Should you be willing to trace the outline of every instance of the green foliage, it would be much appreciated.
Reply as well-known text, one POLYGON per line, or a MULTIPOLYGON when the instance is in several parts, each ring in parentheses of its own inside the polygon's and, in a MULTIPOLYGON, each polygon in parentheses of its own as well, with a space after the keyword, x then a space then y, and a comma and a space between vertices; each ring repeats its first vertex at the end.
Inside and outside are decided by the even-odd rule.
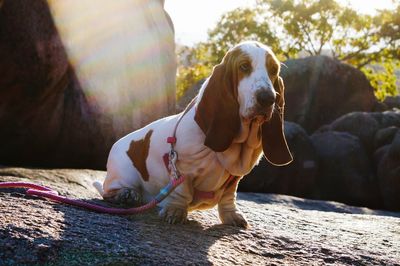
POLYGON ((388 61, 378 65, 364 67, 361 69, 369 80, 371 84, 374 89, 377 99, 382 101, 388 96, 393 96, 397 94, 395 69, 400 67, 399 61, 388 61))
POLYGON ((176 96, 178 99, 183 96, 184 92, 193 85, 199 81, 207 77, 211 72, 209 67, 205 65, 200 64, 196 64, 191 66, 185 67, 178 67, 177 74, 177 89, 176 96))
POLYGON ((207 77, 211 72, 212 67, 215 63, 210 61, 210 57, 209 55, 207 46, 203 43, 199 43, 196 47, 192 48, 188 47, 181 47, 178 53, 178 58, 181 60, 178 62, 177 77, 177 88, 176 97, 179 99, 183 95, 185 91, 197 82, 207 77))
MULTIPOLYGON (((285 38, 286 42, 282 43, 283 46, 291 51, 290 55, 297 55, 300 51, 305 52, 309 55, 321 54, 323 49, 328 45, 330 40, 332 40, 335 30, 338 26, 340 20, 343 16, 342 14, 350 12, 348 9, 341 9, 335 1, 331 0, 315 1, 309 0, 297 1, 269 0, 257 1, 266 11, 271 13, 276 25, 282 28, 283 36, 287 36, 290 38, 285 38)), ((348 23, 343 20, 342 23, 348 23)))
POLYGON ((397 94, 395 68, 399 66, 400 54, 400 2, 390 10, 379 10, 375 16, 360 14, 349 7, 342 6, 334 0, 257 0, 257 6, 253 8, 241 8, 228 12, 221 17, 215 28, 209 31, 209 38, 207 42, 199 44, 191 49, 187 49, 189 65, 178 70, 178 97, 191 85, 200 79, 206 77, 211 71, 212 66, 218 63, 229 48, 243 40, 255 40, 268 44, 281 60, 307 55, 319 55, 328 53, 338 59, 353 65, 364 72, 374 88, 378 99, 397 94))

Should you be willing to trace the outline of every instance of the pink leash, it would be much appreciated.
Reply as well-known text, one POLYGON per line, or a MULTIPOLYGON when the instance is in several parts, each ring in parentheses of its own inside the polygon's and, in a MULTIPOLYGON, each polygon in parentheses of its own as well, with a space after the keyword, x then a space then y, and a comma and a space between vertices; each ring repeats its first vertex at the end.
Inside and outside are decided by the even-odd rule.
POLYGON ((123 215, 129 215, 141 213, 155 207, 159 203, 165 198, 173 191, 175 187, 182 183, 184 180, 184 176, 180 176, 180 178, 178 179, 171 180, 167 186, 160 190, 160 192, 153 200, 146 204, 142 206, 133 208, 112 208, 94 204, 75 199, 71 199, 60 195, 55 191, 47 187, 41 186, 36 184, 25 182, 0 182, 0 188, 28 188, 25 194, 33 195, 49 199, 54 201, 68 204, 102 213, 116 214, 123 215))

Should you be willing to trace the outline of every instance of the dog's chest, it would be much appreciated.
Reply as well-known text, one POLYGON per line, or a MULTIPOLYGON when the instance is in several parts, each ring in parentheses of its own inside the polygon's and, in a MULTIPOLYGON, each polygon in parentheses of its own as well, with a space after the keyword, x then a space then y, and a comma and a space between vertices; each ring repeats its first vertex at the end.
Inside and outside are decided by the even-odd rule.
POLYGON ((215 192, 221 189, 230 176, 229 172, 219 161, 216 153, 207 147, 203 147, 200 151, 192 154, 182 154, 178 163, 178 167, 182 174, 184 174, 189 180, 194 190, 209 192, 215 192))
POLYGON ((194 186, 200 186, 203 188, 211 189, 215 189, 218 185, 218 181, 223 175, 225 170, 219 162, 215 152, 208 148, 204 148, 198 152, 191 154, 182 154, 178 162, 178 167, 180 171, 192 181, 194 186))

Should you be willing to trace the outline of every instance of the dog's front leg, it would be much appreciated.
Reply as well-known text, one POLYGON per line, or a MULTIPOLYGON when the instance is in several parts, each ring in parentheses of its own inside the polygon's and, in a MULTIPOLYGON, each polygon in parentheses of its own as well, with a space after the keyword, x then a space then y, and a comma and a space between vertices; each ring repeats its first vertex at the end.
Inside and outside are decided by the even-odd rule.
POLYGON ((161 208, 159 215, 163 220, 171 224, 181 223, 185 223, 187 219, 188 209, 189 204, 192 200, 192 191, 190 188, 190 180, 185 180, 182 184, 177 187, 170 195, 159 204, 161 208))
POLYGON ((235 203, 236 199, 236 192, 237 188, 240 178, 236 178, 236 180, 225 189, 218 205, 218 210, 220 219, 223 224, 247 228, 248 224, 244 216, 237 208, 235 203))

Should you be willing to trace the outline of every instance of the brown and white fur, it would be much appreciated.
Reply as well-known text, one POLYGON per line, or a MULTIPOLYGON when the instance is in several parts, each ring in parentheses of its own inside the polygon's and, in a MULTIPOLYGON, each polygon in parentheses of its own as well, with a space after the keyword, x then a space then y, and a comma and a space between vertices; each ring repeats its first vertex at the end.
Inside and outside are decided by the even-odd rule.
MULTIPOLYGON (((218 205, 219 217, 224 224, 247 227, 247 221, 239 211, 235 203, 238 179, 227 187, 223 185, 230 175, 242 177, 251 171, 260 159, 263 153, 269 162, 275 165, 287 165, 292 159, 283 132, 284 89, 282 78, 279 75, 280 63, 268 47, 258 42, 243 42, 229 50, 220 64, 214 67, 213 72, 200 89, 195 105, 185 114, 176 131, 177 142, 175 148, 179 156, 177 166, 180 171, 187 179, 158 206, 162 208, 159 215, 169 223, 178 223, 186 221, 188 211, 209 208, 218 205), (216 196, 211 199, 194 199, 194 190, 213 191, 216 196)), ((136 205, 147 202, 154 196, 169 182, 170 177, 163 161, 163 155, 169 152, 170 146, 166 141, 167 137, 171 136, 179 115, 173 115, 156 121, 118 140, 113 146, 110 152, 107 165, 107 176, 103 184, 94 184, 105 200, 136 205)))

